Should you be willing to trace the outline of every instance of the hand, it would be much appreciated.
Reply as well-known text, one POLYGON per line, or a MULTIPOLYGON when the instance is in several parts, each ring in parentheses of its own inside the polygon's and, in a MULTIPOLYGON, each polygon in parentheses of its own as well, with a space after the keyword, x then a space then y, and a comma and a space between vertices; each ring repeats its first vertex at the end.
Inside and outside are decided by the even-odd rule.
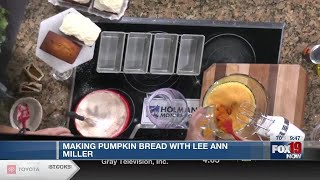
POLYGON ((26 134, 33 135, 40 135, 57 136, 74 136, 71 133, 71 131, 69 129, 61 127, 57 127, 55 128, 48 128, 36 131, 27 131, 26 134))
POLYGON ((186 138, 186 140, 213 140, 214 138, 213 133, 207 133, 209 129, 207 129, 205 128, 207 123, 208 123, 208 119, 206 119, 205 114, 205 109, 203 108, 199 108, 198 110, 193 113, 192 117, 189 122, 189 126, 186 138))

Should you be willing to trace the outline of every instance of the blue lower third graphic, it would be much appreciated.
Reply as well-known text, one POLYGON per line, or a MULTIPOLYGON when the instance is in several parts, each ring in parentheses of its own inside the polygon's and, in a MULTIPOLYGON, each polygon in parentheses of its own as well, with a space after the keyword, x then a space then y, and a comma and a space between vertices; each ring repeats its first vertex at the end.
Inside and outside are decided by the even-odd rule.
POLYGON ((92 142, 80 141, 76 142, 68 141, 61 141, 59 144, 59 159, 80 159, 84 160, 89 159, 93 160, 108 159, 122 160, 125 159, 154 159, 177 160, 195 160, 212 159, 245 160, 259 160, 263 159, 263 149, 264 147, 262 142, 245 142, 241 143, 237 142, 194 142, 182 141, 178 142, 172 141, 110 141, 97 142, 97 141, 92 142))
MULTIPOLYGON (((219 159, 220 160, 263 160, 265 152, 264 147, 270 148, 268 146, 264 146, 264 142, 233 142, 211 141, 138 141, 62 141, 58 142, 54 141, 1 141, 0 160, 11 160, 15 159, 20 160, 27 160, 31 159, 36 160, 50 159, 87 160, 95 160, 112 159, 117 160, 140 159, 187 160, 219 159)), ((288 148, 278 147, 274 147, 277 152, 286 152, 288 148)), ((295 153, 299 152, 299 144, 293 146, 295 153)))

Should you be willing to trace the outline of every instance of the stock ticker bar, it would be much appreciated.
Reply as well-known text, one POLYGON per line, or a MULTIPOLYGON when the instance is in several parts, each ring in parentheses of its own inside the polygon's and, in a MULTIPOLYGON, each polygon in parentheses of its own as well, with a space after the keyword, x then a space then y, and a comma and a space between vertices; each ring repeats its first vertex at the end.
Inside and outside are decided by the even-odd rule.
POLYGON ((292 159, 297 160, 304 159, 304 142, 241 142, 203 141, 0 141, 0 159, 5 160, 51 160, 55 159, 68 160, 103 160, 107 159, 114 160, 140 159, 161 160, 201 160, 208 159, 231 160, 261 160, 292 159))

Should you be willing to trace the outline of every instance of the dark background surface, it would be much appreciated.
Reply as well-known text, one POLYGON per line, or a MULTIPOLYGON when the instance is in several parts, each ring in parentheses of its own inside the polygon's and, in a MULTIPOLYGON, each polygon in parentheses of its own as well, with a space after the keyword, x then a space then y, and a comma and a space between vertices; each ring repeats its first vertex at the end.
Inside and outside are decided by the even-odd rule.
POLYGON ((6 68, 11 57, 12 49, 14 47, 17 35, 19 31, 20 25, 24 17, 25 9, 26 6, 28 2, 28 0, 0 0, 0 4, 1 6, 9 11, 8 21, 9 23, 7 29, 7 33, 6 37, 7 39, 3 47, 2 52, 0 55, 0 83, 2 83, 8 86, 6 70, 6 68))

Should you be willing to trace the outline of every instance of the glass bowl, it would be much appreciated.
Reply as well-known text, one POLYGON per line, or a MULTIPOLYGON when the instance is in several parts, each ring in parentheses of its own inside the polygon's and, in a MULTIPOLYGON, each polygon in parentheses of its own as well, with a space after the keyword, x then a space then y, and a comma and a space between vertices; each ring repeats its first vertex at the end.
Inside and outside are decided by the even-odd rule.
MULTIPOLYGON (((257 124, 256 120, 258 120, 257 116, 265 114, 267 109, 267 101, 268 101, 265 89, 257 80, 247 75, 241 74, 233 74, 222 78, 215 82, 207 91, 204 97, 202 107, 217 106, 222 105, 229 106, 231 103, 232 110, 232 114, 229 116, 233 116, 233 127, 237 126, 239 128, 234 128, 235 133, 243 140, 262 140, 256 133, 259 128, 257 124), (248 98, 250 94, 251 108, 249 112, 253 114, 248 115, 247 121, 242 121, 239 114, 243 113, 241 108, 242 104, 249 103, 243 99, 247 96, 248 98), (217 87, 224 87, 219 85, 221 85, 229 82, 229 86, 225 86, 224 92, 220 90, 220 94, 216 93, 217 87), (243 88, 241 91, 236 91, 240 88, 230 88, 231 81, 232 83, 243 88), (245 92, 245 90, 251 90, 249 91, 245 92)), ((218 128, 214 128, 216 129, 212 129, 217 137, 223 139, 228 140, 234 139, 231 135, 226 133, 218 128)), ((218 127, 217 125, 213 125, 213 127, 218 127)), ((215 124, 216 121, 210 122, 215 124)))

